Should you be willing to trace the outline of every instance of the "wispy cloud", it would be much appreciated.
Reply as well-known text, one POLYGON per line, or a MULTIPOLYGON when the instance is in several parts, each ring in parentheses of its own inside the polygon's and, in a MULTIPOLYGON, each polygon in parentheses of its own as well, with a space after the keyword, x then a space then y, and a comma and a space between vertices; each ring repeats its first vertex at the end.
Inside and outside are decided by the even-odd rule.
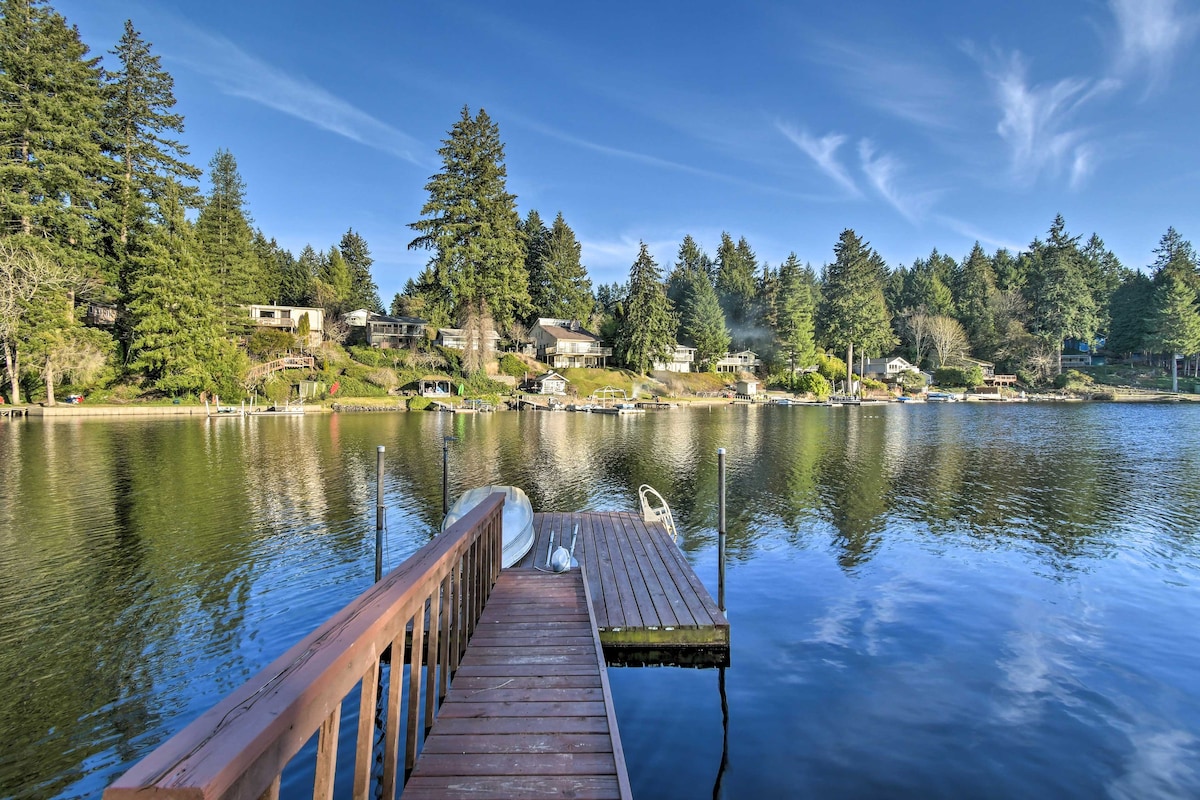
POLYGON ((1085 141, 1086 130, 1072 122, 1075 112, 1095 98, 1116 88, 1114 82, 1067 78, 1045 85, 1034 85, 1029 82, 1026 63, 1018 51, 1011 54, 981 58, 987 76, 992 83, 1001 118, 996 131, 1009 147, 1012 177, 1019 183, 1032 184, 1043 174, 1058 175, 1070 168, 1073 185, 1086 176, 1088 170, 1076 171, 1076 165, 1086 166, 1095 154, 1094 145, 1085 141))
POLYGON ((1119 48, 1116 66, 1119 74, 1145 68, 1149 78, 1149 90, 1160 88, 1166 81, 1176 54, 1196 33, 1200 23, 1198 16, 1181 13, 1175 0, 1110 0, 1109 4, 1117 24, 1119 39, 1119 48))
POLYGON ((860 140, 858 149, 862 168, 870 183, 881 196, 904 217, 911 222, 918 222, 930 207, 936 196, 936 192, 904 193, 897 184, 897 177, 902 168, 901 163, 891 155, 877 154, 873 143, 865 138, 860 140))
POLYGON ((966 222, 954 217, 943 214, 936 214, 932 218, 940 224, 966 238, 977 241, 992 248, 1003 248, 1015 253, 1023 250, 1025 246, 1015 241, 1011 241, 984 231, 966 222))
POLYGON ((290 74, 249 54, 227 39, 181 22, 179 26, 186 39, 187 49, 172 55, 192 69, 209 77, 222 92, 260 104, 361 144, 381 151, 423 168, 428 168, 434 163, 422 154, 427 148, 413 137, 358 108, 312 82, 290 74))
POLYGON ((669 170, 740 186, 762 192, 780 195, 802 200, 823 201, 829 198, 817 195, 797 193, 781 187, 768 185, 649 154, 616 147, 588 140, 546 125, 514 112, 506 112, 506 117, 542 135, 591 151, 661 169, 669 170))
POLYGON ((824 66, 832 67, 840 72, 848 89, 862 102, 925 128, 946 129, 956 126, 956 117, 947 111, 961 105, 958 99, 962 93, 956 81, 944 70, 934 65, 913 60, 908 56, 878 47, 866 48, 823 35, 812 41, 806 52, 815 61, 824 66))
POLYGON ((777 122, 776 127, 787 138, 814 161, 821 170, 854 196, 860 196, 861 192, 842 164, 837 159, 837 151, 847 138, 844 134, 830 133, 818 139, 811 136, 805 131, 795 129, 785 123, 777 122))

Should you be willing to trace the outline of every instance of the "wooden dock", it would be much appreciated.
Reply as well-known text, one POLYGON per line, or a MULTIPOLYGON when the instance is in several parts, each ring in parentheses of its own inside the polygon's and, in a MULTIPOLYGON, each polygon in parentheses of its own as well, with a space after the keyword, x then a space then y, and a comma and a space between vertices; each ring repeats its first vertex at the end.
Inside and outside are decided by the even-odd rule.
POLYGON ((514 568, 501 570, 503 494, 490 496, 267 667, 145 757, 104 792, 106 800, 142 798, 249 797, 279 800, 282 770, 312 737, 317 737, 312 797, 331 799, 337 774, 342 707, 358 688, 357 737, 344 756, 353 761, 354 798, 393 797, 402 787, 404 797, 629 797, 631 793, 605 665, 637 652, 627 663, 728 663, 729 624, 664 528, 627 513, 535 514, 536 543, 531 554, 514 568), (568 545, 577 525, 580 568, 557 574, 536 569, 545 561, 551 529, 568 545), (377 732, 383 737, 382 776, 374 776, 377 732), (386 706, 381 730, 376 731, 376 701, 386 706), (711 661, 690 660, 696 653, 712 655, 711 661), (392 659, 385 679, 381 659, 392 659))
POLYGON ((579 569, 558 575, 521 568, 501 572, 402 795, 406 798, 522 798, 534 796, 612 798, 631 797, 603 656, 584 580, 579 569))
POLYGON ((728 665, 730 624, 666 530, 659 524, 645 522, 639 514, 620 512, 588 512, 580 513, 534 513, 535 543, 530 553, 513 568, 528 569, 546 564, 550 532, 555 532, 556 541, 569 547, 575 526, 579 526, 575 557, 585 567, 599 635, 607 657, 614 662, 684 663, 707 666, 728 665))

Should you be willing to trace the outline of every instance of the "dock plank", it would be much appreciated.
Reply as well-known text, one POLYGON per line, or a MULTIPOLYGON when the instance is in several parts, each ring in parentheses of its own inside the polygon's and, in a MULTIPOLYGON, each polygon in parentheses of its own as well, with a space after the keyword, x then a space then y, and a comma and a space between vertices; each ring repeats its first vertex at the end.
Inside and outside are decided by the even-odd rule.
MULTIPOLYGON (((683 659, 683 663, 708 664, 728 663, 729 622, 691 566, 686 556, 660 523, 646 523, 639 514, 627 512, 534 513, 535 543, 531 552, 511 570, 535 578, 542 573, 533 568, 544 568, 552 528, 559 543, 565 537, 569 547, 572 528, 580 526, 575 558, 585 565, 593 612, 605 652, 619 659, 621 651, 638 652, 637 658, 683 659)), ((512 617, 532 631, 539 625, 555 626, 561 623, 529 608, 511 608, 512 617)), ((576 622, 576 616, 562 617, 562 622, 576 622)))
POLYGON ((582 570, 558 574, 513 569, 502 572, 450 688, 404 790, 403 797, 629 797, 629 786, 599 641, 582 570))

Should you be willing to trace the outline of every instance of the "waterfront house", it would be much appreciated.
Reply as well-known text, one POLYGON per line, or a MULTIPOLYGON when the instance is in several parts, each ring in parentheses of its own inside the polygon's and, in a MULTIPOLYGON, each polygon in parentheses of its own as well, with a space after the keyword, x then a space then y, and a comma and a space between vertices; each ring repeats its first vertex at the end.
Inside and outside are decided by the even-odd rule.
MULTIPOLYGON (((451 349, 466 351, 468 347, 468 334, 464 329, 448 328, 439 328, 435 340, 435 344, 451 349)), ((488 349, 492 352, 497 351, 501 337, 495 329, 491 329, 486 332, 485 336, 489 343, 488 349)), ((471 349, 476 351, 479 347, 479 336, 476 332, 470 338, 471 349)))
POLYGON ((552 370, 530 380, 526 385, 529 391, 543 395, 566 395, 569 380, 552 370))
POLYGON ((537 358, 554 369, 583 367, 588 368, 601 368, 606 366, 607 360, 612 354, 612 348, 603 346, 597 336, 583 328, 578 321, 552 318, 539 318, 530 329, 530 335, 536 346, 537 358))
POLYGON ((871 377, 885 381, 894 381, 903 372, 917 373, 919 369, 900 356, 895 356, 888 358, 867 359, 865 366, 865 377, 871 377))
POLYGON ((308 346, 319 346, 323 337, 324 311, 318 308, 277 305, 251 305, 246 307, 252 324, 259 326, 270 327, 288 331, 293 334, 297 332, 303 319, 307 318, 309 334, 308 346))
POLYGON ((745 350, 734 353, 727 353, 718 359, 715 366, 718 373, 755 372, 762 363, 755 353, 749 350, 745 350))
POLYGON ((661 361, 653 361, 651 370, 684 373, 691 372, 695 360, 697 349, 677 344, 667 360, 661 361))
POLYGON ((1081 367, 1088 367, 1092 366, 1092 355, 1089 353, 1063 353, 1061 356, 1061 362, 1063 369, 1081 367))
POLYGON ((387 316, 371 312, 366 309, 359 309, 343 315, 343 319, 351 329, 350 341, 365 344, 372 347, 387 349, 410 347, 425 339, 427 322, 417 318, 387 316))

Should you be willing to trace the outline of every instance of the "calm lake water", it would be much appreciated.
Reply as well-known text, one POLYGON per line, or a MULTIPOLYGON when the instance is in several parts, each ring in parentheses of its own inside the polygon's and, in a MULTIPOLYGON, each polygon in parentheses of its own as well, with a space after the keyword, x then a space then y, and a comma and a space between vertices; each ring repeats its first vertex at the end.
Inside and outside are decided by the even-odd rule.
POLYGON ((0 424, 0 797, 96 797, 112 779, 368 587, 373 572, 375 447, 387 446, 387 567, 393 566, 429 539, 441 515, 441 437, 451 434, 451 491, 490 482, 522 485, 538 510, 634 510, 638 484, 654 484, 673 505, 687 557, 716 594, 716 448, 728 448, 729 607, 733 662, 723 675, 728 717, 724 723, 718 670, 612 667, 610 677, 634 792, 640 797, 1196 797, 1200 786, 1200 406, 959 404, 826 409, 719 407, 616 417, 561 413, 313 415, 295 419, 27 420, 0 424))

